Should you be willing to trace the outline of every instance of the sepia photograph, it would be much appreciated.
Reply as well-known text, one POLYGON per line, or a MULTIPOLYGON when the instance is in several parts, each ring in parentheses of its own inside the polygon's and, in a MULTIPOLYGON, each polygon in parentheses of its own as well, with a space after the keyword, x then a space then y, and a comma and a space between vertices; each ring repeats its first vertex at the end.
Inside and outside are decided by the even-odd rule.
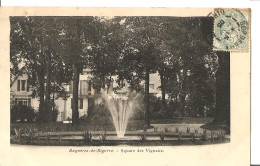
POLYGON ((219 23, 214 24, 214 16, 196 17, 152 16, 10 16, 10 23, 10 144, 49 146, 118 146, 122 145, 137 146, 160 146, 201 145, 230 143, 230 96, 230 50, 235 48, 242 49, 248 46, 239 36, 241 25, 247 25, 242 14, 220 10, 227 15, 236 17, 239 24, 224 20, 219 15, 219 23), (215 49, 219 48, 227 50, 215 49))
POLYGON ((190 165, 209 166, 231 165, 242 166, 250 164, 251 147, 255 148, 251 139, 251 117, 256 117, 251 112, 251 54, 254 46, 251 37, 254 30, 250 11, 256 8, 225 8, 225 5, 212 5, 212 8, 203 8, 120 7, 0 7, 0 53, 1 57, 0 68, 0 97, 1 111, 0 140, 1 144, 0 165, 27 165, 60 165, 67 166, 84 164, 93 166, 172 165, 185 166, 190 165))

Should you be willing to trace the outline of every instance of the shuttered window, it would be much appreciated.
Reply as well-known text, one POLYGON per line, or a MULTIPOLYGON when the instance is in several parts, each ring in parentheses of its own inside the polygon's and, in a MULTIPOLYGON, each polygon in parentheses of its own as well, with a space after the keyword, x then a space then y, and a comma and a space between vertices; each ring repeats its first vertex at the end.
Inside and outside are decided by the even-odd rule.
POLYGON ((30 87, 29 86, 29 81, 27 79, 27 91, 29 92, 30 87))
POLYGON ((31 98, 29 98, 28 101, 28 106, 31 106, 31 98))
POLYGON ((20 80, 18 80, 17 83, 17 91, 20 91, 20 80))
POLYGON ((21 91, 25 91, 26 80, 21 80, 22 86, 21 87, 21 91))
POLYGON ((88 84, 88 91, 91 91, 91 81, 89 81, 88 84))
POLYGON ((73 98, 71 98, 71 109, 73 109, 73 98))
POLYGON ((80 109, 83 109, 83 98, 80 98, 80 109))

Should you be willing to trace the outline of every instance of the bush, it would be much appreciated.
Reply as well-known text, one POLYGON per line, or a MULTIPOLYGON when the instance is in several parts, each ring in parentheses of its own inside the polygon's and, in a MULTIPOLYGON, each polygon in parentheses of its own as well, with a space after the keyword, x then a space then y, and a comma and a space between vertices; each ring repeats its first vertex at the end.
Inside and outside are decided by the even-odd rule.
POLYGON ((52 109, 52 122, 56 122, 57 120, 57 119, 59 112, 58 108, 55 104, 53 111, 52 109))
MULTIPOLYGON (((164 119, 169 118, 169 112, 167 106, 168 108, 168 104, 163 110, 162 107, 162 101, 161 99, 154 96, 150 96, 150 102, 149 100, 150 109, 149 107, 150 113, 151 120, 152 119, 164 119)), ((145 109, 145 102, 143 102, 138 109, 134 110, 133 115, 131 119, 137 120, 141 120, 144 119, 145 109)))
POLYGON ((11 121, 11 122, 15 122, 15 121, 20 119, 19 116, 19 106, 17 105, 13 105, 11 108, 10 112, 11 111, 10 117, 11 121))
POLYGON ((35 115, 35 110, 30 106, 22 105, 18 106, 20 105, 14 105, 13 107, 12 105, 11 112, 11 122, 16 122, 14 121, 20 120, 22 122, 26 121, 28 122, 32 122, 34 120, 36 113, 35 115))
POLYGON ((163 110, 162 107, 162 101, 161 99, 154 96, 151 96, 150 99, 150 107, 151 119, 162 119, 169 118, 168 116, 167 105, 163 110))
POLYGON ((140 108, 142 109, 138 108, 137 109, 133 111, 133 115, 132 115, 131 119, 138 120, 143 120, 144 118, 144 107, 142 107, 140 108))
POLYGON ((57 121, 57 118, 59 114, 58 106, 54 105, 54 107, 53 109, 53 105, 51 105, 51 109, 49 111, 45 111, 45 112, 41 114, 39 111, 39 109, 35 114, 35 118, 37 122, 42 122, 44 118, 47 122, 48 121, 55 122, 57 121), (51 113, 51 118, 50 116, 51 113), (43 117, 40 117, 41 116, 43 117))
POLYGON ((107 129, 114 128, 113 122, 112 119, 110 112, 103 103, 99 104, 94 106, 91 114, 85 115, 80 117, 81 124, 82 123, 87 123, 89 125, 97 127, 101 127, 99 128, 105 130, 107 129))

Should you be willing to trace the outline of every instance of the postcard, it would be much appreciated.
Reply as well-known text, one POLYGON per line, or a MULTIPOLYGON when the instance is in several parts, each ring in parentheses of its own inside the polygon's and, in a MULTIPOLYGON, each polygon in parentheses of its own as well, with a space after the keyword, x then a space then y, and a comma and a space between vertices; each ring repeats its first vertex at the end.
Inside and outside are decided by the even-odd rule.
POLYGON ((0 50, 1 57, 0 70, 2 116, 1 135, 1 165, 77 165, 81 164, 98 165, 198 165, 248 165, 250 161, 250 58, 251 10, 247 8, 92 8, 0 7, 0 39, 1 43, 0 50))

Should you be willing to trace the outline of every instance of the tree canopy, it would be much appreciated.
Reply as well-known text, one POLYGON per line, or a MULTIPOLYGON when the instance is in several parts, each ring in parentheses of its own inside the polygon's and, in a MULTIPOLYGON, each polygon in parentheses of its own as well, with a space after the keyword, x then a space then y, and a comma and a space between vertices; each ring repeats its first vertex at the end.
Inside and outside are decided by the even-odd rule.
POLYGON ((73 82, 73 123, 77 123, 78 119, 78 92, 79 76, 85 68, 91 69, 93 76, 93 85, 96 90, 103 88, 111 89, 112 76, 118 76, 116 81, 120 84, 121 80, 127 80, 131 89, 145 94, 145 120, 147 125, 150 125, 150 110, 149 77, 151 73, 159 73, 161 83, 160 88, 162 94, 161 98, 162 104, 161 110, 164 110, 166 114, 172 111, 180 111, 182 116, 191 115, 203 114, 205 108, 215 109, 216 101, 216 73, 219 65, 218 56, 212 49, 212 18, 196 17, 78 17, 10 17, 11 29, 10 39, 11 43, 11 50, 10 54, 11 64, 11 73, 15 75, 20 72, 19 64, 25 66, 25 72, 29 75, 31 87, 35 91, 34 95, 40 98, 40 102, 39 111, 42 116, 42 121, 47 121, 51 118, 45 115, 51 115, 50 95, 55 92, 61 94, 57 97, 66 96, 65 92, 62 88, 64 83, 69 83, 73 82), (170 111, 166 105, 170 102, 175 102, 179 106, 170 111), (144 87, 141 84, 141 80, 145 82, 144 87))

